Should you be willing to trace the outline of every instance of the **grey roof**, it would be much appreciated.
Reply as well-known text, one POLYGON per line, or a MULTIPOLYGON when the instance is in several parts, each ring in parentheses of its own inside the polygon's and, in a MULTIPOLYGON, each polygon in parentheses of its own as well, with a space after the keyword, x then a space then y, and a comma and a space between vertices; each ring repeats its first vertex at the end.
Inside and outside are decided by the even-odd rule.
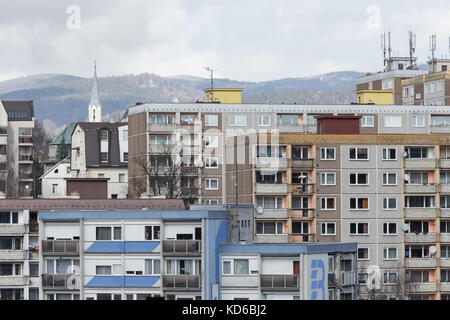
POLYGON ((8 115, 8 121, 29 121, 33 120, 34 112, 33 101, 13 101, 1 100, 2 103, 8 115))

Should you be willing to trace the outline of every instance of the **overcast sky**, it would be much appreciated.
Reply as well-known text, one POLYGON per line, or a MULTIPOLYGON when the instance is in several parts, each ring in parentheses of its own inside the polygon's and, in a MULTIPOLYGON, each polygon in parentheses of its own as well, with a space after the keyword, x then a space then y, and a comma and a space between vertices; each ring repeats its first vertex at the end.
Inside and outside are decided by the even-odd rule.
POLYGON ((97 60, 99 76, 106 76, 148 72, 164 76, 185 75, 208 76, 202 66, 214 66, 217 77, 253 81, 273 80, 288 77, 310 76, 327 72, 348 70, 361 71, 377 71, 382 68, 381 33, 391 29, 394 52, 404 56, 408 51, 408 30, 417 32, 417 56, 422 63, 429 56, 428 35, 437 34, 437 56, 449 55, 450 17, 450 4, 449 0, 435 1, 411 0, 407 1, 323 0, 312 1, 292 0, 139 0, 38 0, 0 0, 0 80, 26 75, 45 73, 73 74, 88 77, 92 77, 93 61, 97 60))

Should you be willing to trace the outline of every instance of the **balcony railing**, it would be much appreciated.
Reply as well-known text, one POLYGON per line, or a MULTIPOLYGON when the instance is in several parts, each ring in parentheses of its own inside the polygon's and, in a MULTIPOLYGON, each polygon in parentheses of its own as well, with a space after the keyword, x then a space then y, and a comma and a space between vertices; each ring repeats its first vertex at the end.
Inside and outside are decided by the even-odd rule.
POLYGON ((437 288, 437 286, 436 282, 414 282, 412 283, 407 283, 406 286, 407 291, 412 292, 421 292, 432 293, 436 292, 437 288))
POLYGON ((292 167, 294 168, 309 169, 313 169, 315 166, 315 160, 313 159, 293 159, 292 162, 292 167))
POLYGON ((198 198, 199 196, 199 188, 193 187, 181 187, 181 197, 184 198, 198 198))
POLYGON ((309 124, 277 124, 277 129, 278 129, 280 133, 317 133, 317 125, 309 124))
POLYGON ((262 290, 294 290, 299 289, 299 275, 260 275, 260 285, 262 290))
POLYGON ((352 271, 343 271, 345 272, 341 272, 341 280, 340 278, 341 285, 355 285, 356 283, 356 272, 352 271))
POLYGON ((200 290, 201 288, 201 279, 200 275, 164 275, 162 276, 163 288, 168 289, 185 289, 183 290, 189 289, 200 290))
POLYGON ((287 234, 256 234, 256 238, 255 241, 259 243, 288 243, 289 241, 289 234, 285 233, 287 234))
POLYGON ((148 131, 153 132, 172 132, 180 128, 180 125, 176 124, 154 124, 150 123, 149 125, 148 123, 148 131))
POLYGON ((0 224, 0 235, 3 234, 24 234, 25 232, 25 227, 24 225, 16 224, 0 224))
POLYGON ((31 172, 19 172, 19 179, 33 179, 33 173, 31 172))
POLYGON ((0 260, 23 260, 27 258, 27 252, 24 250, 0 250, 0 260))
POLYGON ((445 169, 450 169, 450 159, 445 158, 441 158, 443 159, 440 159, 440 168, 445 169))
POLYGON ((287 219, 288 217, 288 209, 282 208, 277 209, 273 209, 263 208, 262 212, 260 214, 257 210, 256 213, 256 218, 265 219, 265 218, 270 219, 287 219))
POLYGON ((23 155, 19 155, 18 160, 21 161, 33 161, 33 155, 29 154, 31 155, 25 155, 21 154, 23 155))
POLYGON ((287 158, 277 157, 257 157, 255 163, 255 167, 258 168, 287 168, 288 166, 288 160, 287 158))
POLYGON ((414 159, 408 158, 406 159, 405 160, 405 169, 435 169, 436 167, 436 160, 427 158, 425 159, 414 159))
POLYGON ((314 188, 315 184, 292 184, 291 189, 292 193, 295 194, 310 194, 314 193, 314 188))
POLYGON ((19 143, 33 143, 33 138, 30 136, 19 136, 19 143))
POLYGON ((440 233, 440 241, 442 242, 449 243, 450 241, 450 233, 440 233))
POLYGON ((437 237, 436 233, 410 233, 406 233, 405 236, 405 242, 414 243, 432 243, 436 242, 437 237))
POLYGON ((181 171, 183 175, 198 175, 200 174, 199 167, 195 166, 181 166, 181 171))
POLYGON ((434 184, 405 184, 405 193, 435 193, 436 191, 436 185, 434 184))
POLYGON ((201 240, 163 240, 163 253, 167 255, 201 255, 201 240))
POLYGON ((405 209, 404 207, 405 213, 405 217, 408 218, 414 218, 435 219, 437 216, 437 209, 435 208, 422 208, 410 207, 406 207, 405 209))
POLYGON ((42 240, 42 249, 41 249, 44 255, 78 255, 79 253, 79 241, 77 240, 42 240))
POLYGON ((56 275, 43 274, 42 277, 42 287, 45 289, 71 289, 75 290, 79 289, 79 275, 72 274, 66 275, 60 275, 56 274, 56 275))
POLYGON ((314 242, 315 234, 296 234, 294 233, 289 235, 289 242, 295 243, 314 242))
POLYGON ((435 268, 437 264, 436 258, 433 258, 425 257, 423 258, 406 258, 405 261, 405 267, 410 268, 435 268))
POLYGON ((316 208, 292 208, 292 218, 295 219, 309 219, 314 217, 315 209, 316 208))
POLYGON ((265 183, 257 182, 256 185, 256 193, 263 194, 284 194, 288 193, 288 184, 284 183, 265 183))
POLYGON ((24 276, 0 276, 0 286, 22 286, 26 284, 26 280, 24 276))

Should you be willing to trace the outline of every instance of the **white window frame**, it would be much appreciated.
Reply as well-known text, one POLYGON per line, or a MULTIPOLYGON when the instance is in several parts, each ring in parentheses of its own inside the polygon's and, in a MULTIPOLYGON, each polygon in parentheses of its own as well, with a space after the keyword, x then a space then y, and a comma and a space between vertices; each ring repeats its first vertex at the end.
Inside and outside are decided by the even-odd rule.
POLYGON ((217 169, 218 167, 218 157, 206 157, 205 160, 205 168, 210 169, 217 169), (214 162, 215 159, 216 166, 211 166, 211 162, 214 162))
POLYGON ((357 250, 357 260, 360 261, 369 261, 370 259, 370 248, 368 247, 358 247, 357 250), (359 255, 359 250, 362 249, 366 249, 367 251, 367 258, 360 258, 359 255))
POLYGON ((326 186, 332 186, 336 185, 336 173, 332 172, 325 172, 320 174, 321 180, 321 185, 326 186), (334 183, 327 183, 329 174, 330 175, 333 176, 334 183), (326 183, 323 183, 324 182, 326 183))
POLYGON ((350 231, 349 234, 351 236, 366 236, 370 235, 370 226, 368 222, 353 222, 349 224, 350 229, 348 230, 350 231), (359 233, 358 230, 358 226, 361 224, 367 224, 367 233, 359 233), (351 225, 354 224, 356 225, 356 233, 351 233, 351 225))
POLYGON ((396 222, 384 222, 382 225, 382 234, 385 236, 394 236, 398 235, 398 226, 396 222), (395 233, 386 233, 384 231, 384 226, 387 225, 387 231, 389 232, 389 226, 391 225, 395 225, 395 233))
POLYGON ((321 147, 320 150, 320 159, 324 161, 331 161, 336 160, 336 148, 334 147, 321 147), (323 155, 327 156, 327 149, 332 149, 333 151, 333 158, 331 159, 323 158, 323 155))
POLYGON ((217 178, 206 178, 205 181, 205 190, 218 190, 219 188, 219 179, 217 178), (211 183, 213 180, 217 181, 217 187, 215 188, 211 187, 211 183))
POLYGON ((219 200, 217 199, 206 199, 205 202, 205 204, 211 205, 215 205, 219 204, 219 200))
POLYGON ((222 275, 233 275, 233 260, 231 259, 227 259, 225 260, 226 259, 222 260, 222 275), (224 265, 226 264, 224 263, 229 263, 230 269, 229 267, 229 272, 227 273, 223 272, 225 271, 224 265))
POLYGON ((369 173, 358 173, 353 172, 349 173, 349 185, 352 186, 365 186, 369 185, 369 173), (367 175, 367 183, 365 184, 359 184, 358 181, 358 175, 367 175), (351 175, 354 174, 356 175, 356 183, 352 184, 351 181, 351 175))
POLYGON ((382 209, 386 211, 392 211, 397 210, 397 197, 386 197, 382 199, 382 209), (395 199, 395 208, 390 208, 389 205, 389 200, 392 200, 390 199, 395 199), (386 202, 386 207, 385 205, 386 202))
POLYGON ((144 262, 144 270, 143 274, 146 275, 160 275, 162 274, 161 270, 162 264, 160 259, 158 258, 152 258, 148 259, 145 259, 144 262), (152 271, 151 273, 147 273, 147 261, 151 261, 151 265, 152 271), (155 270, 155 264, 156 264, 159 263, 159 273, 156 273, 155 270))
POLYGON ((384 119, 384 126, 387 128, 401 128, 402 126, 402 117, 400 116, 385 116, 384 119), (395 119, 400 119, 400 123, 393 123, 394 118, 395 119))
POLYGON ((218 140, 219 140, 217 135, 206 135, 204 136, 205 142, 205 147, 208 148, 217 148, 218 146, 218 140))
POLYGON ((386 285, 396 285, 398 282, 398 274, 395 272, 384 272, 383 275, 383 284, 386 285), (385 282, 385 274, 388 274, 387 279, 389 279, 389 274, 395 274, 396 276, 396 282, 394 283, 389 282, 385 282))
POLYGON ((205 117, 205 126, 218 126, 218 115, 216 114, 206 114, 205 117), (212 120, 213 119, 215 120, 212 120))
POLYGON ((382 185, 385 186, 396 186, 398 181, 397 180, 397 173, 393 172, 383 172, 382 175, 382 185), (395 182, 394 184, 390 184, 389 181, 389 175, 391 175, 391 174, 395 175, 395 182), (386 174, 386 183, 384 183, 385 179, 384 178, 386 174))
POLYGON ((374 127, 374 116, 362 116, 361 123, 361 127, 374 127), (369 122, 368 119, 371 119, 369 122))
POLYGON ((229 118, 229 126, 246 126, 247 124, 247 116, 238 114, 239 115, 234 114, 236 115, 230 115, 229 118))
POLYGON ((384 247, 383 250, 383 260, 393 261, 398 260, 398 248, 394 247, 384 247), (394 249, 395 251, 395 258, 389 258, 389 251, 391 250, 394 249))
POLYGON ((336 210, 336 197, 322 197, 321 200, 321 210, 324 211, 331 211, 336 210), (327 199, 334 199, 334 203, 335 207, 333 208, 326 208, 328 207, 324 208, 323 205, 323 203, 327 204, 327 199), (325 199, 325 202, 322 201, 325 199))
POLYGON ((336 223, 334 222, 322 222, 321 225, 321 235, 326 236, 335 236, 336 234, 336 223), (334 225, 334 233, 328 233, 328 227, 329 223, 330 225, 334 225), (325 233, 323 233, 323 225, 325 225, 325 233))
POLYGON ((382 160, 385 161, 393 161, 397 160, 397 149, 395 148, 391 148, 387 147, 382 149, 382 160), (395 158, 389 158, 390 155, 389 150, 395 150, 395 158))
POLYGON ((350 203, 349 206, 349 210, 352 211, 365 211, 369 210, 369 198, 357 197, 353 197, 349 198, 350 203), (358 205, 358 200, 360 199, 367 199, 367 208, 359 208, 358 205), (351 208, 351 200, 354 199, 355 199, 356 204, 356 208, 351 208))
POLYGON ((349 160, 352 161, 369 161, 369 148, 367 147, 350 147, 349 150, 349 160), (359 159, 358 156, 358 150, 361 149, 366 149, 367 151, 367 159, 359 159), (355 149, 355 158, 351 158, 350 153, 352 149, 355 149))
POLYGON ((270 115, 264 114, 258 116, 258 126, 270 126, 271 124, 271 120, 270 115), (269 121, 264 121, 267 120, 269 121))
POLYGON ((413 115, 411 118, 412 123, 412 127, 415 128, 424 128, 425 126, 425 116, 421 115, 413 115), (422 123, 420 124, 419 125, 418 121, 420 118, 422 123))

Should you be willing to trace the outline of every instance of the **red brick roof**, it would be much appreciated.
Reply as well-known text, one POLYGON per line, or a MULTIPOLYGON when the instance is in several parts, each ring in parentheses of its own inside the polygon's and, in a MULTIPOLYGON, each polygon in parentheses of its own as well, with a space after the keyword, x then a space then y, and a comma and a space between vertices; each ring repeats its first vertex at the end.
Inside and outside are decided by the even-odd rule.
POLYGON ((74 210, 141 210, 146 207, 150 210, 184 210, 185 208, 183 200, 179 199, 0 199, 0 210, 23 210, 27 209, 31 211, 46 210, 61 210, 65 211, 74 210))

